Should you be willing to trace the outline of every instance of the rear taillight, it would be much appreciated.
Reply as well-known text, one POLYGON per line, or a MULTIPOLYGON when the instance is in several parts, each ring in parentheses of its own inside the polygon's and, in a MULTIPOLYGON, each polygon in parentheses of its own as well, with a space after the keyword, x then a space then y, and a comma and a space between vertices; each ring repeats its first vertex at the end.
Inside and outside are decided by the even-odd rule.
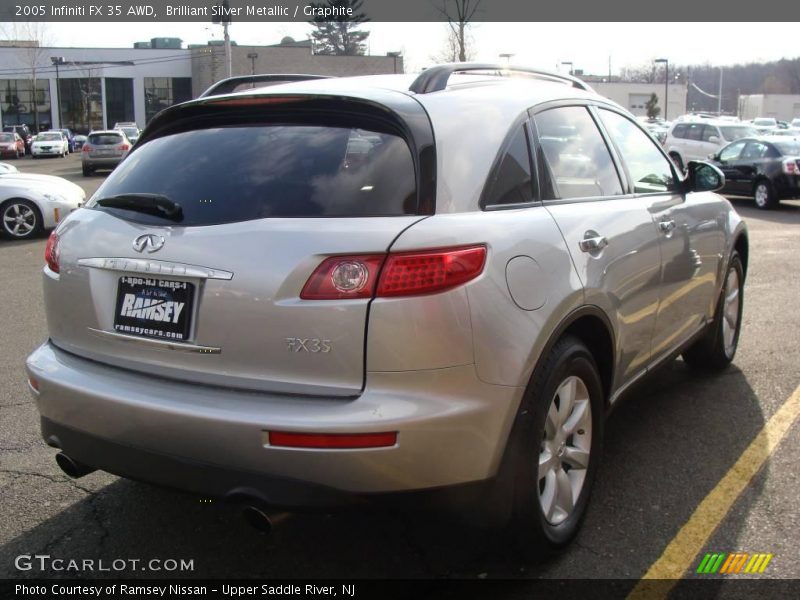
POLYGON ((800 175, 800 159, 791 158, 783 161, 783 173, 791 175, 800 175))
POLYGON ((82 147, 82 152, 88 152, 93 148, 88 143, 84 143, 84 144, 82 147))
POLYGON ((323 300, 405 296, 435 293, 463 284, 475 278, 482 272, 486 257, 486 246, 475 246, 399 253, 384 255, 361 255, 332 257, 323 261, 307 281, 300 295, 303 300, 323 300))
POLYGON ((127 144, 123 144, 117 148, 118 150, 125 151, 129 150, 130 146, 127 144))
POLYGON ((54 231, 50 235, 45 250, 45 261, 50 270, 56 273, 59 273, 60 267, 59 263, 60 259, 59 240, 58 234, 54 231))

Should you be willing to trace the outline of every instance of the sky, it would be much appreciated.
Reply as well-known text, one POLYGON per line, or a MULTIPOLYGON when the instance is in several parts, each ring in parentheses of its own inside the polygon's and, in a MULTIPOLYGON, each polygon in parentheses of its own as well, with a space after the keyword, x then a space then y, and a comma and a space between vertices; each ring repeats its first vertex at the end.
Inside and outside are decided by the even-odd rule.
MULTIPOLYGON (((512 53, 511 63, 553 70, 570 70, 563 62, 573 62, 573 68, 592 74, 609 74, 609 58, 612 74, 618 74, 622 68, 642 66, 657 58, 667 58, 671 64, 708 64, 716 66, 800 57, 796 23, 568 23, 473 23, 470 32, 477 61, 506 62, 498 55, 512 53), (763 39, 764 32, 769 32, 769 43, 746 43, 746 40, 763 39)), ((186 43, 205 43, 209 39, 222 39, 222 27, 217 24, 188 23, 48 23, 47 28, 51 46, 102 47, 131 47, 133 42, 147 40, 153 37, 180 37, 186 43)), ((446 23, 382 23, 370 22, 362 26, 372 32, 368 39, 370 53, 381 55, 391 51, 402 51, 408 72, 416 72, 433 63, 444 48, 447 32, 446 23)), ((231 25, 231 38, 243 45, 261 45, 277 43, 285 35, 299 40, 307 38, 311 29, 307 23, 235 23, 231 25)))

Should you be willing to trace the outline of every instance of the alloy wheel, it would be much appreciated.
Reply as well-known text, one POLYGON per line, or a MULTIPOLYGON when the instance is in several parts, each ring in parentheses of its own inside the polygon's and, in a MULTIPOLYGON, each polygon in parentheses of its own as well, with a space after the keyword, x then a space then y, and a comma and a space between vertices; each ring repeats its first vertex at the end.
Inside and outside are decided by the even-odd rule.
POLYGON ((734 268, 730 268, 726 280, 725 291, 725 295, 723 303, 722 328, 724 348, 726 355, 730 357, 735 349, 736 339, 740 310, 740 281, 738 271, 734 268))
POLYGON ((8 234, 14 237, 25 237, 29 235, 36 229, 37 221, 37 217, 35 211, 27 205, 19 203, 12 203, 7 205, 3 212, 3 227, 8 234))
POLYGON ((755 194, 755 200, 756 204, 760 207, 765 207, 769 199, 769 191, 767 186, 765 183, 761 183, 756 187, 755 194))

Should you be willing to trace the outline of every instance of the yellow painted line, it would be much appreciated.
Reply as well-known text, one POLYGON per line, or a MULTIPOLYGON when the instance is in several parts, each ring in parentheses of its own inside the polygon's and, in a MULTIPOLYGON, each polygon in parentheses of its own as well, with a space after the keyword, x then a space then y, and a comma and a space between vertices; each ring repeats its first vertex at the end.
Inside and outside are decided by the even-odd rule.
POLYGON ((741 455, 737 461, 698 506, 692 515, 645 574, 628 596, 628 600, 652 600, 656 598, 666 598, 669 591, 695 564, 696 558, 745 488, 759 471, 800 415, 800 385, 769 420, 741 455))

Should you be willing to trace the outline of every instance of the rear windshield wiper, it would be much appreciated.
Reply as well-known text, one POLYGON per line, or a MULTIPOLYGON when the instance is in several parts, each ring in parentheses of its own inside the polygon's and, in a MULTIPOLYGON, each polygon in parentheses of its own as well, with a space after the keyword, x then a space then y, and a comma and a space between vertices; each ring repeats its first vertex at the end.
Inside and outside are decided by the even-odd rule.
POLYGON ((182 207, 178 203, 163 195, 148 193, 125 193, 98 199, 95 204, 103 207, 116 208, 141 212, 157 216, 176 221, 182 220, 183 216, 182 207))

